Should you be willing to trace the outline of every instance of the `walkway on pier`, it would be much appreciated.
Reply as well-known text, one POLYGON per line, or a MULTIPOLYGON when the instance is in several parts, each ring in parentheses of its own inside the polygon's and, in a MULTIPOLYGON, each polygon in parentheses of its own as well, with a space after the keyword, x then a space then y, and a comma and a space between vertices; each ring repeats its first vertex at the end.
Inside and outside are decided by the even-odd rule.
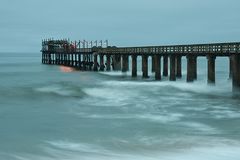
POLYGON ((208 83, 213 84, 215 83, 215 61, 216 57, 228 57, 229 59, 230 77, 232 78, 233 88, 234 91, 240 91, 240 43, 220 43, 206 44, 184 45, 160 46, 134 47, 108 47, 104 48, 100 47, 85 48, 81 48, 80 43, 63 40, 47 40, 42 42, 42 63, 49 64, 64 65, 74 67, 81 70, 98 71, 122 70, 122 72, 127 72, 129 69, 129 57, 131 57, 132 69, 132 77, 137 77, 137 58, 142 57, 142 78, 148 78, 148 69, 149 67, 148 60, 150 56, 152 60, 152 72, 155 72, 155 80, 161 80, 162 76, 169 76, 169 81, 174 81, 178 78, 182 78, 182 57, 187 57, 187 82, 194 82, 197 78, 197 58, 201 56, 205 56, 208 63, 208 83), (163 68, 161 68, 161 63, 163 63, 163 68))

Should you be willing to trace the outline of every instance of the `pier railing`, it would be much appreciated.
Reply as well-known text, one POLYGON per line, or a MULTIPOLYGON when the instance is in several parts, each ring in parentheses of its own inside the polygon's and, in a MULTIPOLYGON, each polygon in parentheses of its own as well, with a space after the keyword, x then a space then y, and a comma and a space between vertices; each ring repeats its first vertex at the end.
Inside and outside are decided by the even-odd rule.
POLYGON ((104 48, 96 50, 96 52, 104 54, 145 54, 143 53, 150 54, 219 54, 219 56, 229 54, 240 53, 240 43, 218 43, 214 44, 210 44, 184 45, 161 46, 156 46, 136 47, 122 47, 118 48, 114 47, 110 48, 104 48))

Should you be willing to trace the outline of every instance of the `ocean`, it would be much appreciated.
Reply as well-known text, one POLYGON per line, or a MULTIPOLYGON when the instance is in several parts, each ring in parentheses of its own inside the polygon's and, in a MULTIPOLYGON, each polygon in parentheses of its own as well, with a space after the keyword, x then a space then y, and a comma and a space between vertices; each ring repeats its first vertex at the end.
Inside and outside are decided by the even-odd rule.
POLYGON ((232 95, 232 84, 229 78, 228 58, 216 58, 216 86, 207 86, 207 59, 203 58, 198 58, 198 80, 193 83, 186 83, 186 61, 183 57, 183 78, 171 83, 166 77, 161 81, 155 81, 149 67, 150 78, 146 80, 141 78, 141 59, 138 63, 138 79, 132 79, 130 72, 124 74, 120 72, 82 72, 60 66, 41 65, 41 53, 0 53, 0 160, 123 160, 201 160, 205 159, 214 160, 239 160, 240 154, 240 99, 232 95))

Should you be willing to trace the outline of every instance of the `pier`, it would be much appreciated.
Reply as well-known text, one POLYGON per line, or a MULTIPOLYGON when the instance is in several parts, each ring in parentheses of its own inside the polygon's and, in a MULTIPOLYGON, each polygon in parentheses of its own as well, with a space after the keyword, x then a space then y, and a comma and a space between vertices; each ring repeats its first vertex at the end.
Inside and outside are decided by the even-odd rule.
POLYGON ((92 41, 90 46, 80 41, 58 40, 49 39, 42 41, 42 63, 52 65, 62 65, 76 68, 76 69, 84 71, 112 71, 110 70, 126 72, 129 71, 129 63, 132 64, 132 77, 134 78, 141 75, 137 75, 137 60, 140 56, 142 60, 142 78, 146 79, 149 78, 149 68, 151 67, 152 72, 155 73, 155 79, 161 82, 162 76, 167 77, 169 76, 169 80, 172 81, 182 78, 182 59, 187 58, 187 75, 186 82, 194 82, 197 78, 197 63, 198 57, 206 57, 207 64, 207 78, 209 84, 215 84, 215 61, 217 57, 227 57, 229 60, 229 76, 232 80, 233 88, 234 92, 240 92, 240 43, 220 43, 202 44, 180 45, 158 46, 130 47, 118 47, 105 45, 105 47, 95 45, 94 47, 92 41), (149 64, 149 59, 151 59, 151 64, 149 64), (129 60, 131 56, 131 62, 129 60))

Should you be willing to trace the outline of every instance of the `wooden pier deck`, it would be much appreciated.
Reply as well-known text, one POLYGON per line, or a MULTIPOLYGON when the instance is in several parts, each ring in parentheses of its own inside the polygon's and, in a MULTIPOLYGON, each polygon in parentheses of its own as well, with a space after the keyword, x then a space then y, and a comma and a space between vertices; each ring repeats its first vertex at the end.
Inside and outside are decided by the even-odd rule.
POLYGON ((161 80, 163 76, 169 76, 169 81, 176 81, 176 79, 182 77, 182 57, 187 57, 187 82, 192 82, 197 80, 197 58, 201 56, 206 57, 208 64, 207 68, 208 72, 208 84, 215 84, 215 61, 216 57, 229 57, 229 75, 232 79, 233 87, 233 91, 240 92, 240 42, 228 43, 195 44, 187 45, 152 46, 136 47, 120 47, 110 46, 102 47, 81 45, 81 41, 70 42, 69 40, 42 40, 42 64, 63 65, 73 67, 80 70, 97 71, 103 71, 120 70, 126 73, 129 69, 129 58, 131 55, 132 71, 132 77, 137 77, 137 58, 142 57, 142 78, 148 78, 148 69, 149 67, 148 60, 150 56, 151 60, 152 73, 154 71, 156 80, 161 80))

